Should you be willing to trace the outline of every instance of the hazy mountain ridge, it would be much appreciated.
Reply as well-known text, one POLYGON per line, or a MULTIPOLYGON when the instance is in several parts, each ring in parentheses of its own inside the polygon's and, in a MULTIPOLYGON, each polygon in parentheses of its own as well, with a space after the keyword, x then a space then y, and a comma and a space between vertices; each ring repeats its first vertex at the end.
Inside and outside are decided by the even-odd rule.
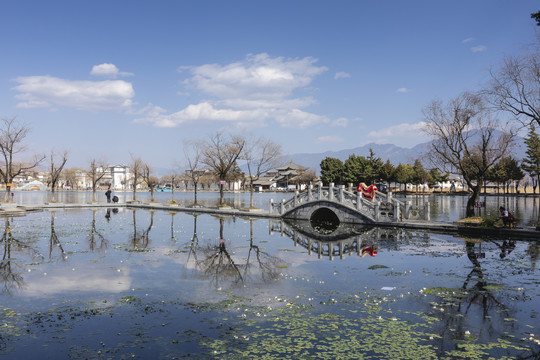
MULTIPOLYGON (((421 160, 424 165, 429 167, 424 155, 428 152, 431 147, 431 142, 426 142, 417 145, 411 148, 400 147, 393 144, 379 144, 371 143, 351 149, 347 149, 336 151, 328 151, 320 153, 304 153, 292 154, 288 156, 284 156, 286 162, 290 160, 297 164, 314 169, 319 175, 321 161, 327 157, 337 158, 344 162, 349 156, 353 154, 366 157, 369 155, 370 149, 372 149, 376 157, 380 157, 384 162, 388 159, 394 166, 400 163, 407 164, 413 164, 416 159, 421 160)), ((511 151, 510 155, 520 161, 526 156, 526 146, 522 137, 516 137, 516 144, 511 151)))

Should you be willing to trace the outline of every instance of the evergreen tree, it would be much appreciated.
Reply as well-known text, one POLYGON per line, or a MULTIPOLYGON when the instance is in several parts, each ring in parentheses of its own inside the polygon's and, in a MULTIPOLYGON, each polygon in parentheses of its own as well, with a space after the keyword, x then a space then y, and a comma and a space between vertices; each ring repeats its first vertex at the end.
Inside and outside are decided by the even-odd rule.
POLYGON ((380 171, 380 179, 388 184, 393 181, 395 167, 393 165, 390 161, 391 160, 387 160, 382 167, 380 171))
POLYGON ((344 164, 344 172, 343 181, 347 183, 352 183, 356 185, 362 182, 366 183, 369 182, 368 176, 365 175, 370 173, 368 161, 365 157, 351 154, 344 164))
POLYGON ((381 175, 384 164, 380 157, 376 157, 374 152, 370 147, 369 151, 370 153, 366 160, 367 160, 366 172, 365 176, 366 176, 368 185, 374 184, 376 181, 381 180, 382 176, 381 175))
POLYGON ((428 181, 428 174, 420 161, 421 160, 416 159, 413 165, 414 174, 413 177, 412 181, 414 182, 416 186, 416 190, 418 191, 418 185, 422 185, 428 181))
POLYGON ((406 189, 406 184, 412 182, 414 179, 414 171, 413 166, 409 164, 405 164, 405 165, 400 163, 395 169, 394 174, 394 178, 396 182, 403 184, 405 184, 405 191, 406 189))
POLYGON ((327 157, 322 160, 320 165, 321 171, 321 180, 326 186, 330 183, 341 184, 344 174, 344 165, 342 161, 336 158, 327 157))
POLYGON ((540 180, 540 138, 535 129, 534 125, 531 125, 527 136, 525 139, 525 143, 527 147, 526 154, 526 158, 523 159, 521 166, 522 169, 529 173, 532 181, 533 189, 533 193, 536 194, 536 188, 539 184, 540 180))

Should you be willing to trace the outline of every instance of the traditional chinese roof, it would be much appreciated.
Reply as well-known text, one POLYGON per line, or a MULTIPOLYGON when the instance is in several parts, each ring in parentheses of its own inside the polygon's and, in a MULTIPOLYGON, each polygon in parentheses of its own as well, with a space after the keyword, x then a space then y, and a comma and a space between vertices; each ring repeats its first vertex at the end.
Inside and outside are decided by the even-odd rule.
POLYGON ((280 174, 285 171, 290 170, 298 170, 303 169, 303 167, 292 162, 292 161, 287 164, 281 167, 276 168, 276 169, 280 174))

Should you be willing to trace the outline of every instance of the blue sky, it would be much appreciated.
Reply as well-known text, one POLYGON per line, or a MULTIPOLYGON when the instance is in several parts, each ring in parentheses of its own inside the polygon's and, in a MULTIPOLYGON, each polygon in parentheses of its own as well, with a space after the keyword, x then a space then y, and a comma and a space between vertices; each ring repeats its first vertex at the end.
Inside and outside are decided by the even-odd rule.
POLYGON ((205 139, 218 130, 254 137, 263 135, 283 145, 284 154, 311 153, 352 148, 374 142, 410 147, 427 140, 421 133, 422 109, 434 99, 446 100, 468 90, 477 90, 489 80, 489 69, 500 64, 504 56, 518 54, 535 41, 536 26, 529 14, 540 10, 538 1, 462 0, 452 1, 82 1, 21 1, 0 2, 0 118, 16 117, 32 129, 26 141, 31 152, 70 151, 69 167, 86 167, 91 158, 104 158, 110 163, 128 163, 132 153, 156 167, 169 168, 184 161, 182 141, 186 139, 205 139))

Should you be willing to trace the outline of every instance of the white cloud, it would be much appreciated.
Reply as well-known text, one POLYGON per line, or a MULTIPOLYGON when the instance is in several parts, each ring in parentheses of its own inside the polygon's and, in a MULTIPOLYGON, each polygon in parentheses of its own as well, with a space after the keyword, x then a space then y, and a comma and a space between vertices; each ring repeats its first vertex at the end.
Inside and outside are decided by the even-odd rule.
POLYGON ((184 109, 172 114, 167 114, 165 110, 158 106, 149 105, 141 111, 144 116, 135 120, 135 122, 149 122, 158 127, 175 127, 184 123, 199 121, 204 120, 209 121, 232 122, 236 122, 240 125, 246 123, 255 122, 266 117, 265 112, 258 110, 245 110, 217 109, 211 104, 207 102, 203 102, 198 104, 188 106, 184 109))
POLYGON ((334 77, 335 80, 340 79, 349 78, 352 76, 348 73, 344 72, 337 72, 334 77))
POLYGON ((254 99, 283 98, 291 94, 293 90, 309 85, 314 77, 325 71, 326 67, 317 67, 313 64, 318 60, 308 57, 301 59, 286 59, 282 57, 272 58, 265 53, 256 55, 248 55, 245 61, 222 66, 217 64, 210 64, 189 68, 193 76, 185 82, 190 85, 205 93, 222 98, 236 98, 240 97, 254 99))
POLYGON ((97 65, 93 66, 93 67, 90 73, 91 75, 98 76, 110 77, 114 78, 118 75, 119 71, 119 69, 113 64, 105 63, 103 64, 97 65))
POLYGON ((463 40, 462 39, 462 43, 469 43, 475 40, 474 38, 470 37, 468 38, 467 38, 463 40))
POLYGON ((283 127, 304 128, 317 124, 322 123, 326 123, 329 121, 326 117, 302 111, 297 109, 293 109, 287 113, 277 116, 276 119, 283 127))
POLYGON ((150 122, 157 126, 177 126, 186 122, 205 121, 221 121, 232 122, 240 126, 255 125, 259 126, 268 120, 273 119, 283 126, 303 128, 319 123, 329 121, 326 117, 304 111, 304 109, 316 102, 311 96, 293 96, 293 94, 301 91, 309 85, 316 76, 328 69, 314 64, 318 61, 312 57, 296 58, 271 57, 264 54, 248 55, 245 60, 226 65, 212 64, 188 67, 180 67, 177 71, 191 75, 183 83, 189 90, 196 90, 210 98, 188 106, 181 110, 168 115, 162 111, 156 113, 149 106, 143 116, 135 121, 150 122))
POLYGON ((342 127, 347 127, 348 123, 348 119, 346 118, 339 118, 332 121, 331 126, 337 127, 335 126, 342 127))
POLYGON ((343 139, 341 137, 337 136, 330 135, 328 136, 324 136, 318 137, 315 141, 315 143, 319 144, 324 143, 339 143, 343 142, 343 139))
POLYGON ((101 110, 128 110, 132 105, 132 99, 135 94, 131 83, 120 80, 92 81, 75 81, 62 79, 49 76, 29 76, 27 77, 19 77, 14 80, 19 84, 13 88, 20 93, 15 96, 16 99, 21 100, 16 106, 20 108, 28 108, 60 106, 92 111, 101 110))
POLYGON ((396 91, 396 92, 401 93, 406 93, 410 92, 410 89, 403 87, 399 88, 396 91))
POLYGON ((471 51, 474 53, 478 52, 482 52, 488 49, 487 48, 487 47, 483 45, 481 45, 477 46, 471 47, 471 51))
POLYGON ((118 75, 123 76, 130 76, 134 75, 132 73, 124 72, 120 72, 118 68, 113 64, 108 63, 104 63, 99 65, 94 65, 90 73, 92 75, 96 76, 100 76, 108 78, 116 78, 118 75))
POLYGON ((367 134, 367 138, 370 138, 379 143, 386 142, 392 143, 403 146, 411 144, 417 144, 422 141, 427 141, 429 137, 422 132, 427 123, 423 121, 413 124, 404 123, 372 131, 367 134))

